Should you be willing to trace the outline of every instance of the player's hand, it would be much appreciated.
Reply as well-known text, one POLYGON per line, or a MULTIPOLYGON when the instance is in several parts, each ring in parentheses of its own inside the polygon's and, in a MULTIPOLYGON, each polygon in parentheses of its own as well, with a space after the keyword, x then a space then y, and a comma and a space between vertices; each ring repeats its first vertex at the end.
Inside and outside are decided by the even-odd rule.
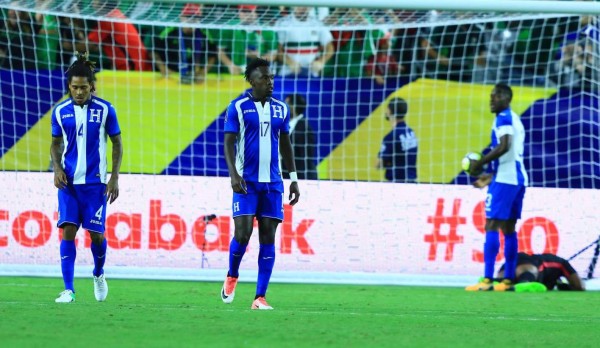
POLYGON ((54 180, 54 184, 58 189, 62 189, 66 187, 68 184, 68 182, 66 174, 62 168, 58 168, 60 169, 55 169, 54 180))
POLYGON ((473 173, 477 173, 481 172, 483 168, 482 168, 483 166, 481 162, 482 161, 479 161, 471 159, 470 161, 469 172, 473 173))
POLYGON ((247 194, 247 188, 245 180, 240 176, 239 175, 235 175, 235 176, 231 178, 231 185, 234 192, 241 194, 247 194))
POLYGON ((107 202, 111 203, 111 204, 118 198, 119 194, 118 177, 110 175, 112 176, 107 184, 105 191, 105 195, 107 198, 107 202))
POLYGON ((478 178, 473 184, 474 187, 479 188, 483 188, 487 186, 491 183, 492 179, 492 175, 490 174, 483 174, 478 177, 478 178))
POLYGON ((298 201, 300 196, 299 187, 297 182, 292 182, 290 185, 289 190, 290 192, 289 197, 290 201, 290 205, 295 205, 298 201))

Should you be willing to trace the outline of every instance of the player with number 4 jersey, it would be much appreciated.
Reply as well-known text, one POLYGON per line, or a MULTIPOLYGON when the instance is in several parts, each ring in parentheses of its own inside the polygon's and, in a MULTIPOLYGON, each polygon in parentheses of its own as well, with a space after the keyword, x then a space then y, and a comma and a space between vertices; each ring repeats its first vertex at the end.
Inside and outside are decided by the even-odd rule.
POLYGON ((76 255, 75 238, 80 226, 88 231, 92 241, 91 250, 94 260, 93 276, 95 297, 99 301, 105 301, 108 292, 108 288, 104 274, 104 265, 106 258, 107 243, 104 237, 107 201, 111 203, 119 196, 118 178, 122 155, 121 133, 115 110, 110 103, 93 95, 95 87, 94 63, 87 60, 87 54, 78 54, 77 60, 67 70, 67 79, 70 97, 56 106, 52 113, 52 134, 51 155, 54 174, 54 184, 58 189, 58 227, 62 229, 62 238, 60 246, 61 267, 65 289, 54 302, 66 303, 75 301, 74 276, 74 267, 76 255), (106 153, 108 136, 113 144, 111 179, 107 181, 107 162, 106 153))

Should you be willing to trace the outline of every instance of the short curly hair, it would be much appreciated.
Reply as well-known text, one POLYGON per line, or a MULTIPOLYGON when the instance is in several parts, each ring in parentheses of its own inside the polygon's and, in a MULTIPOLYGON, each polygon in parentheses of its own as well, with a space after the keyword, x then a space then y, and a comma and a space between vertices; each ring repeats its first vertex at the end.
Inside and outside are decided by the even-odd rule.
POLYGON ((246 81, 250 82, 250 77, 254 70, 255 70, 260 67, 270 67, 270 62, 267 60, 261 58, 257 58, 257 59, 252 60, 246 67, 244 74, 246 81))

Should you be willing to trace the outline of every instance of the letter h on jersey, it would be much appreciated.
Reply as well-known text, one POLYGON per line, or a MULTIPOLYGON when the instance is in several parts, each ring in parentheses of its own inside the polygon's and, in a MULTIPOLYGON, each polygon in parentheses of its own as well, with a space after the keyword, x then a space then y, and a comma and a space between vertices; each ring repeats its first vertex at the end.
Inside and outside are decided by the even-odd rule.
POLYGON ((100 123, 101 121, 101 114, 102 110, 98 109, 94 109, 90 110, 90 117, 89 122, 93 122, 100 123))

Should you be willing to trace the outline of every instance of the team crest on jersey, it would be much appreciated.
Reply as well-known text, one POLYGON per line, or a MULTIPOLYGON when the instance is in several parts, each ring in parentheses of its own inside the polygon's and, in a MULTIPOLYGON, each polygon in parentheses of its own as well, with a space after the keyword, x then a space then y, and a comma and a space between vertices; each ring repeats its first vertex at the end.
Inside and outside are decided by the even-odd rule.
POLYGON ((98 109, 91 109, 90 112, 90 117, 89 122, 93 122, 100 123, 101 121, 101 116, 102 110, 98 109))
POLYGON ((279 105, 273 105, 273 118, 278 118, 282 119, 284 118, 283 114, 283 110, 281 106, 279 105))

